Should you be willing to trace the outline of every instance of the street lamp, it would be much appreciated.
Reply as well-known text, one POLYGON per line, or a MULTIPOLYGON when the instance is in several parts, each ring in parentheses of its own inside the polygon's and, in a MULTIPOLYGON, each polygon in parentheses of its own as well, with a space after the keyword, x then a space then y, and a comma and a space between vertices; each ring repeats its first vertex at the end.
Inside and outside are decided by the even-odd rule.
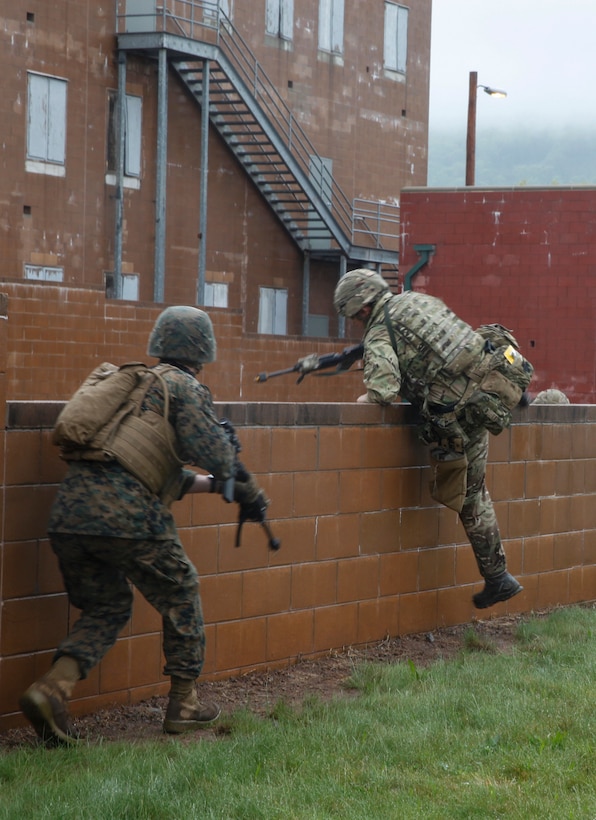
POLYGON ((466 186, 472 186, 475 182, 475 162, 476 140, 476 111, 477 91, 480 87, 490 96, 501 98, 508 96, 505 91, 478 84, 477 79, 477 72, 470 72, 469 79, 469 89, 468 112, 467 128, 466 151, 466 178, 465 182, 466 186))

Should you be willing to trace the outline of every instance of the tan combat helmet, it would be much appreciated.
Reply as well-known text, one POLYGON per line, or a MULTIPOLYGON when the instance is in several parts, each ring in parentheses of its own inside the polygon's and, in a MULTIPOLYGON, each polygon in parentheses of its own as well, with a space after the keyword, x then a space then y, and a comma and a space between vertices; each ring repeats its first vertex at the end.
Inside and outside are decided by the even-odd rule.
POLYGON ((389 291, 389 286, 382 276, 372 270, 361 268, 346 273, 340 280, 335 290, 334 297, 334 307, 339 314, 347 318, 353 318, 363 307, 376 301, 382 293, 389 291))
POLYGON ((165 309, 158 317, 149 338, 147 354, 157 358, 183 362, 193 366, 198 366, 215 361, 216 355, 216 342, 211 320, 205 312, 197 308, 186 306, 173 306, 165 309))

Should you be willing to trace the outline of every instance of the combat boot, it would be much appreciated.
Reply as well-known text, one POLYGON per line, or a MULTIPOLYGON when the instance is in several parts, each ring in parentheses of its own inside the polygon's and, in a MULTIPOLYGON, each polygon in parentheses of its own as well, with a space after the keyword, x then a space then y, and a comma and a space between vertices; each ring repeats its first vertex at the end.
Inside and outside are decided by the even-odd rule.
POLYGON ((68 707, 68 700, 71 696, 75 684, 80 678, 80 671, 77 661, 69 656, 62 656, 52 665, 51 670, 29 687, 21 697, 19 703, 21 710, 33 726, 36 732, 45 744, 49 746, 74 743, 79 739, 72 725, 68 707))
POLYGON ((216 720, 220 714, 220 707, 213 703, 199 701, 194 680, 172 676, 169 700, 163 725, 163 729, 165 733, 177 734, 200 729, 216 720))
POLYGON ((523 588, 515 578, 505 570, 504 572, 492 578, 486 578, 484 589, 473 596, 473 602, 475 607, 479 609, 487 608, 511 598, 523 590, 523 588))

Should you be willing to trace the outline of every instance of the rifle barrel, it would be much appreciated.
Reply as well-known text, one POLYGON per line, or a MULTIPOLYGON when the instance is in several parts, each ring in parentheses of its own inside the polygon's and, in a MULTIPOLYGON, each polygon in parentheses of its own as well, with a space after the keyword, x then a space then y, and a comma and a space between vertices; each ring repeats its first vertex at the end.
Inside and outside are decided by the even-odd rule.
POLYGON ((294 372, 298 369, 294 365, 293 367, 277 371, 269 372, 263 372, 258 374, 255 378, 255 382, 260 383, 267 381, 268 379, 287 374, 294 372))

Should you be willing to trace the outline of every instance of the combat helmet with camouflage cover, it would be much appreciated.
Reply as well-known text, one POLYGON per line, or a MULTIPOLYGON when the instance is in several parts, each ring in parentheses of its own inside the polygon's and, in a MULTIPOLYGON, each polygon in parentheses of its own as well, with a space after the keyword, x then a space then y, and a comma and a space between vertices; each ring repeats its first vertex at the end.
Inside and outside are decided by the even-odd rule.
POLYGON ((147 355, 162 359, 184 362, 196 366, 215 361, 216 355, 216 342, 212 324, 208 315, 200 309, 188 306, 172 306, 165 309, 158 317, 149 338, 147 355))
POLYGON ((337 312, 347 318, 353 318, 363 307, 376 301, 381 294, 389 291, 389 286, 382 276, 374 271, 364 268, 360 268, 346 273, 340 280, 335 290, 334 299, 334 306, 337 312))

